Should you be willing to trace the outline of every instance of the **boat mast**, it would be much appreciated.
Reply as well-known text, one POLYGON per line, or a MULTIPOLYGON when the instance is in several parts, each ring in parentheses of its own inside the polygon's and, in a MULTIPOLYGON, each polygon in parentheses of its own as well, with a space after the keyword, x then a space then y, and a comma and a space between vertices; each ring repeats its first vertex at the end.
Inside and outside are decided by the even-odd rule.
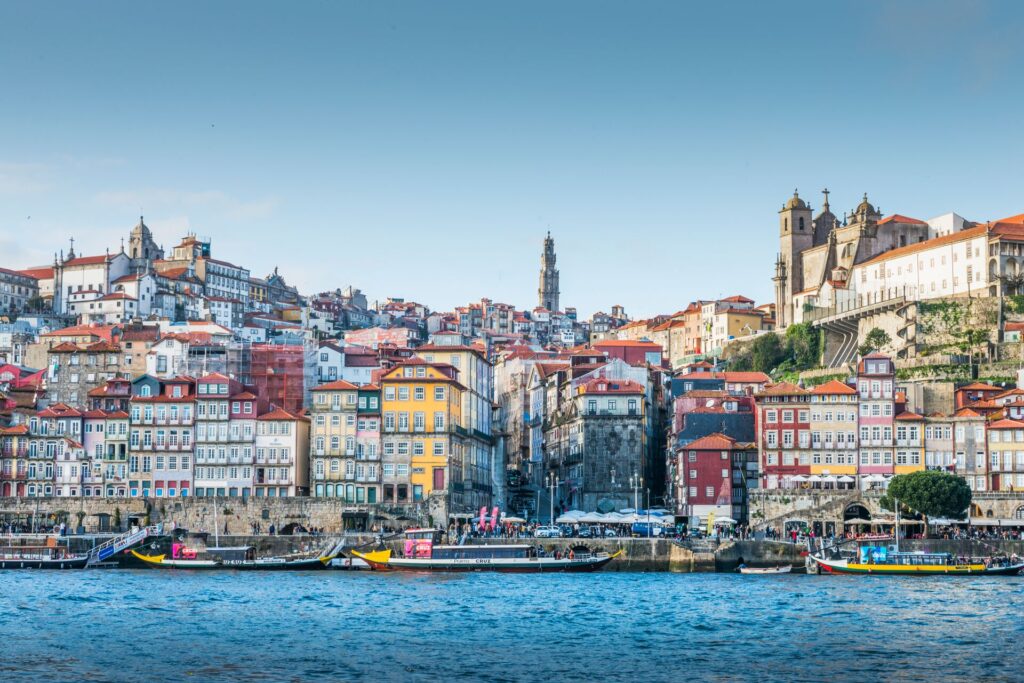
POLYGON ((900 530, 900 505, 898 499, 894 499, 895 503, 895 539, 896 553, 900 552, 899 540, 900 530))

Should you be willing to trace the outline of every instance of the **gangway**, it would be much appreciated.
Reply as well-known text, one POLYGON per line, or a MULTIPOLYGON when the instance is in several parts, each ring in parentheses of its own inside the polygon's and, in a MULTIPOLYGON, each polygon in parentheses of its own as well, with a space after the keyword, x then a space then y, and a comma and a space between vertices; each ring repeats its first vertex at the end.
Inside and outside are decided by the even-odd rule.
POLYGON ((95 565, 103 562, 114 555, 141 542, 152 535, 158 535, 160 529, 156 526, 148 526, 130 530, 124 533, 114 537, 95 547, 90 550, 87 566, 95 565))

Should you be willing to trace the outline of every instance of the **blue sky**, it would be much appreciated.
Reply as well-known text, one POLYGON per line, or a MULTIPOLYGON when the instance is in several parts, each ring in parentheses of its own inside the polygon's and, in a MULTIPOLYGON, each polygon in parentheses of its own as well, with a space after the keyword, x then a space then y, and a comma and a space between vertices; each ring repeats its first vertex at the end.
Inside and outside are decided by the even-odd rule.
POLYGON ((586 315, 620 302, 636 317, 677 310, 694 298, 741 293, 766 302, 777 243, 777 210, 796 186, 818 208, 822 186, 831 188, 833 211, 852 208, 865 190, 881 210, 928 218, 951 210, 980 221, 1024 212, 1024 43, 1024 9, 1017 3, 936 1, 915 3, 431 2, 3 3, 0 7, 0 266, 21 267, 49 261, 72 234, 84 253, 115 249, 142 212, 167 248, 188 230, 213 237, 215 254, 265 274, 275 266, 304 292, 355 284, 371 297, 404 296, 443 310, 484 296, 525 307, 535 306, 540 244, 548 228, 556 239, 564 303, 586 315))

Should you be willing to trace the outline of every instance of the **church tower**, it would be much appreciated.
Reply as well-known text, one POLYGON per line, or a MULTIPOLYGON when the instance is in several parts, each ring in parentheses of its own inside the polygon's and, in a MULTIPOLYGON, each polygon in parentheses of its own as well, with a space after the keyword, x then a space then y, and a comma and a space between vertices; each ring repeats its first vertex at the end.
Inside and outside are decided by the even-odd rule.
POLYGON ((539 306, 551 311, 559 311, 559 272, 556 268, 556 258, 553 241, 549 231, 544 241, 544 247, 541 259, 540 284, 538 292, 539 296, 539 306))
POLYGON ((164 257, 163 249, 158 246, 153 239, 150 229, 145 224, 141 215, 139 222, 132 230, 130 234, 128 249, 128 255, 131 259, 131 269, 135 272, 141 272, 147 270, 153 261, 164 257))
POLYGON ((780 249, 776 265, 776 273, 774 278, 776 294, 776 316, 777 328, 782 329, 794 322, 793 300, 795 295, 803 290, 803 271, 801 253, 814 245, 814 226, 812 222, 812 211, 795 189, 793 195, 779 211, 780 249))

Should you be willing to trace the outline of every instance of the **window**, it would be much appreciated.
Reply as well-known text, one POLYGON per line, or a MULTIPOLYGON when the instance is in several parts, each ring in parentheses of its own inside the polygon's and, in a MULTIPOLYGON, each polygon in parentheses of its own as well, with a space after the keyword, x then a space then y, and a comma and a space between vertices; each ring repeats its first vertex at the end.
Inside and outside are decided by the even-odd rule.
POLYGON ((434 399, 440 401, 445 400, 445 387, 441 386, 435 386, 434 389, 434 399))

